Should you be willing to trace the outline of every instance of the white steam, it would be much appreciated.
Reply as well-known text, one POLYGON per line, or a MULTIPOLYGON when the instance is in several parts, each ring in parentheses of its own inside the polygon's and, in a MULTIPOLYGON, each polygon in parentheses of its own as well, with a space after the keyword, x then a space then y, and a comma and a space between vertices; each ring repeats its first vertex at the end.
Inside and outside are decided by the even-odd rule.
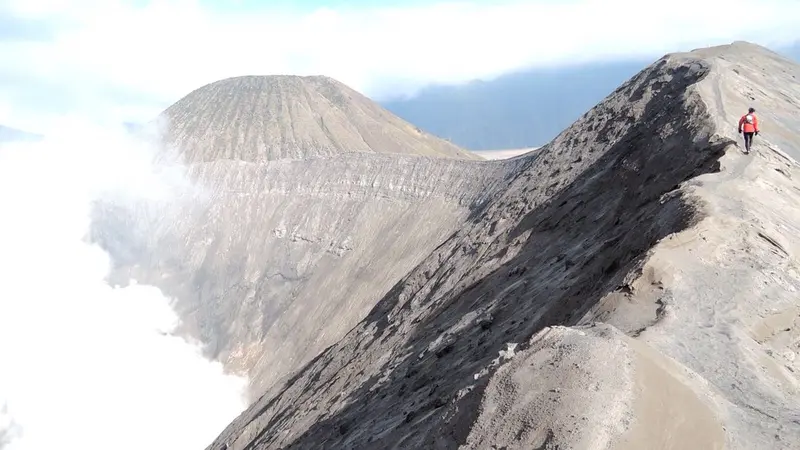
POLYGON ((136 199, 164 200, 174 192, 174 182, 150 165, 151 154, 120 134, 95 129, 79 123, 70 123, 48 135, 44 142, 0 147, 0 349, 0 449, 19 450, 79 449, 83 450, 204 449, 245 406, 245 379, 224 374, 221 364, 204 359, 198 346, 170 334, 179 322, 168 301, 156 287, 133 284, 124 288, 111 287, 105 280, 110 268, 109 254, 87 241, 92 201, 110 192, 136 199))

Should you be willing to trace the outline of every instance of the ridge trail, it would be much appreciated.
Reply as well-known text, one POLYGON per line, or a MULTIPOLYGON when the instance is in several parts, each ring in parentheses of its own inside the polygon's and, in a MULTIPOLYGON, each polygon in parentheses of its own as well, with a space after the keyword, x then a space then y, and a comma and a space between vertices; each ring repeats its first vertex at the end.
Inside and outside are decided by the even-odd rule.
POLYGON ((800 137, 796 116, 798 66, 759 46, 741 42, 663 57, 626 82, 508 176, 509 181, 460 228, 396 284, 357 326, 286 380, 274 386, 222 432, 209 449, 326 448, 441 448, 709 449, 800 448, 800 357, 800 317, 795 316, 800 277, 796 255, 800 254, 800 191, 797 165, 779 157, 777 147, 794 159, 800 137), (746 109, 757 91, 765 136, 748 157, 738 152, 735 111, 746 109))

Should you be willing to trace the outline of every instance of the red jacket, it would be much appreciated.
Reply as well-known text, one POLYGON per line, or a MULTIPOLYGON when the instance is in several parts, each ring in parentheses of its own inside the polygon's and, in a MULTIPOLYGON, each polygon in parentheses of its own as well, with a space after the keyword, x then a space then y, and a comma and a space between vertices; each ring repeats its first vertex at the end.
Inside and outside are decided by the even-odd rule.
POLYGON ((754 112, 743 115, 740 119, 739 123, 739 127, 740 133, 742 130, 747 133, 760 131, 758 129, 758 121, 757 117, 754 112), (747 123, 746 120, 747 115, 751 115, 753 119, 751 123, 747 123))

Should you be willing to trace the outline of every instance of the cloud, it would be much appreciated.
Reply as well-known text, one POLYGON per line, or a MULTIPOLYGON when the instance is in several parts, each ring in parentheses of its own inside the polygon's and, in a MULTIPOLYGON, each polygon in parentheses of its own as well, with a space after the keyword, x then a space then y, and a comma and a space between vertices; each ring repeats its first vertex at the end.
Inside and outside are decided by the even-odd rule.
POLYGON ((134 100, 111 102, 104 107, 116 108, 114 114, 153 114, 199 86, 225 77, 249 74, 328 74, 378 99, 412 90, 431 82, 455 82, 491 77, 519 68, 632 57, 657 57, 666 52, 745 39, 768 45, 784 44, 800 39, 800 4, 794 0, 764 0, 755 4, 750 0, 678 0, 646 6, 635 0, 528 1, 437 3, 420 6, 318 8, 312 11, 211 8, 190 0, 158 0, 143 2, 80 0, 14 0, 6 6, 23 18, 60 19, 62 24, 51 41, 2 44, 0 71, 12 71, 30 79, 62 86, 100 103, 109 97, 92 94, 96 90, 133 93, 134 100))
POLYGON ((78 121, 69 121, 50 131, 42 142, 0 146, 0 160, 0 278, 0 448, 7 450, 31 450, 70 448, 87 450, 192 449, 205 448, 245 406, 245 379, 224 374, 221 364, 204 359, 200 347, 170 333, 180 323, 167 298, 155 287, 135 284, 120 288, 106 283, 111 261, 108 254, 88 241, 92 203, 97 200, 168 202, 187 185, 172 169, 151 166, 151 150, 124 137, 121 133, 78 121))

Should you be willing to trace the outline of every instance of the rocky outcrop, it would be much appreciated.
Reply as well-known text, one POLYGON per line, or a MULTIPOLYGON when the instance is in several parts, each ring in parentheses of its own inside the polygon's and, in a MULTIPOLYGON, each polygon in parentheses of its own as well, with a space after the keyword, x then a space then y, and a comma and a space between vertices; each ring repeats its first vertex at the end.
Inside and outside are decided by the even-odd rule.
POLYGON ((400 280, 355 328, 288 379, 275 385, 231 424, 208 449, 337 448, 578 448, 582 449, 687 448, 800 448, 799 394, 800 317, 797 306, 800 206, 796 111, 800 97, 800 67, 758 46, 739 43, 664 57, 629 80, 534 155, 511 160, 515 165, 487 202, 473 211, 469 220, 400 280), (762 131, 752 155, 742 155, 737 148, 736 121, 753 100, 761 114, 762 131))
POLYGON ((447 158, 480 160, 481 158, 446 141, 428 134, 394 115, 362 95, 337 81, 323 76, 243 76, 218 81, 196 89, 163 112, 161 119, 166 123, 165 144, 179 153, 185 161, 192 163, 231 159, 251 162, 333 156, 351 152, 411 154, 447 158))

